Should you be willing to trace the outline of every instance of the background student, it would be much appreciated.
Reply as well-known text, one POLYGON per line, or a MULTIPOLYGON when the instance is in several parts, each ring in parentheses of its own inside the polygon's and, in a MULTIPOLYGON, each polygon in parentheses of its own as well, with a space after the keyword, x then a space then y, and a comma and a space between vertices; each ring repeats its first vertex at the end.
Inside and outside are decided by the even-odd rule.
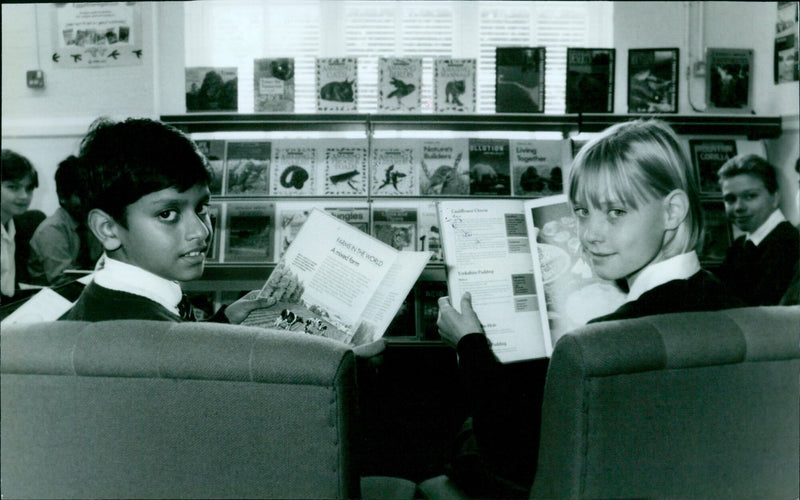
MULTIPOLYGON (((627 294, 627 301, 614 312, 591 322, 685 311, 712 310, 741 306, 741 302, 730 296, 716 278, 701 268, 696 251, 700 247, 703 224, 697 185, 689 161, 674 132, 664 122, 652 120, 623 123, 611 127, 582 148, 572 164, 568 186, 568 199, 576 217, 578 234, 584 254, 598 276, 610 280, 616 280, 627 294)), ((472 308, 469 293, 461 298, 461 313, 455 311, 448 297, 439 298, 439 330, 444 341, 457 349, 459 366, 471 401, 471 416, 462 429, 447 469, 448 475, 470 494, 491 497, 527 497, 536 469, 542 396, 547 364, 547 359, 501 364, 493 354, 479 319, 472 308)))
POLYGON ((13 151, 6 149, 2 149, 0 164, 0 181, 2 188, 0 195, 0 230, 2 234, 2 242, 0 258, 0 291, 5 298, 15 296, 18 279, 15 260, 17 243, 15 239, 17 235, 14 218, 23 215, 28 209, 32 200, 33 191, 38 185, 38 174, 27 158, 13 151))
POLYGON ((777 179, 774 167, 758 155, 740 155, 729 160, 719 169, 718 174, 727 216, 732 224, 745 233, 734 241, 717 273, 730 290, 749 305, 774 305, 779 303, 789 286, 800 260, 800 233, 786 219, 780 209, 777 179))
MULTIPOLYGON (((87 178, 81 196, 87 203, 89 227, 105 249, 102 263, 74 305, 61 319, 92 321, 119 319, 143 319, 173 321, 194 320, 190 305, 182 293, 180 282, 199 278, 202 274, 213 231, 209 213, 211 173, 206 159, 187 136, 173 127, 149 119, 129 119, 119 123, 98 120, 82 142, 79 157, 87 178)), ((216 320, 240 323, 254 308, 271 306, 276 299, 248 299, 244 297, 220 312, 216 320)))
POLYGON ((27 266, 32 281, 37 284, 55 286, 76 279, 63 271, 75 269, 91 270, 102 251, 99 243, 86 226, 87 211, 79 193, 83 183, 82 170, 76 157, 71 155, 60 163, 55 174, 56 189, 60 207, 39 225, 31 239, 31 251, 27 266))

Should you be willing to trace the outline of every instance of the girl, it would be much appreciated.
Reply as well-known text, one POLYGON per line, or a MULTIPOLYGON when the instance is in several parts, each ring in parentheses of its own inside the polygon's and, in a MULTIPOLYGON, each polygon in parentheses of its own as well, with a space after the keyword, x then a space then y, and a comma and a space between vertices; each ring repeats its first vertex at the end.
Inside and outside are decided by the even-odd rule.
POLYGON ((568 199, 577 219, 578 234, 585 257, 599 276, 617 282, 628 294, 625 304, 611 314, 597 318, 593 322, 683 311, 713 310, 741 306, 740 302, 727 293, 719 281, 701 268, 696 251, 702 245, 703 223, 696 178, 676 135, 666 123, 656 120, 638 120, 614 125, 581 149, 573 162, 569 178, 568 199))

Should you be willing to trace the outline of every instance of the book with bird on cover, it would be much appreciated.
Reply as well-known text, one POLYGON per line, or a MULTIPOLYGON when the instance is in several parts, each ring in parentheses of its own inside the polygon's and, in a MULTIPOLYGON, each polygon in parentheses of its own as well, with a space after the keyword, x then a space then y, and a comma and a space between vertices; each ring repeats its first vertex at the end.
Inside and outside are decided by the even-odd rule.
POLYGON ((377 108, 378 112, 394 113, 419 112, 421 103, 422 69, 422 58, 406 58, 380 57, 378 63, 378 95, 377 108))

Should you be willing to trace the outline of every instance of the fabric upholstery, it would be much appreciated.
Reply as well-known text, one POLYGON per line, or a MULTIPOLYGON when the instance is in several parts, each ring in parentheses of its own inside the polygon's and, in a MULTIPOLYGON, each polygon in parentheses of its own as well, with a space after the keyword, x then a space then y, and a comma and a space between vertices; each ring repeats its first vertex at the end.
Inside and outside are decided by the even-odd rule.
POLYGON ((218 324, 135 321, 113 321, 96 323, 58 322, 13 327, 2 330, 2 425, 0 477, 4 498, 355 498, 360 493, 352 449, 356 401, 354 353, 347 346, 326 339, 287 332, 218 324))

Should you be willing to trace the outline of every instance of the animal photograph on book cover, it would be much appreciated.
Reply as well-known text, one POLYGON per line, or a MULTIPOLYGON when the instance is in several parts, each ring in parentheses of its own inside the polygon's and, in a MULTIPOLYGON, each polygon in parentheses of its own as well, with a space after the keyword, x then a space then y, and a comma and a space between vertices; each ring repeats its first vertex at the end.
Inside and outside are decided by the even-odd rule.
POLYGON ((434 139, 422 141, 422 157, 420 161, 420 170, 419 174, 421 195, 462 195, 469 194, 470 190, 468 141, 465 137, 458 139, 434 139))
POLYGON ((476 108, 476 59, 456 59, 439 57, 434 60, 434 113, 474 113, 476 108))
POLYGON ((238 111, 238 80, 236 67, 186 67, 185 72, 185 88, 186 108, 187 112, 216 111, 238 111))
POLYGON ((696 173, 701 194, 721 195, 721 191, 718 180, 717 172, 722 165, 729 159, 737 155, 737 145, 735 140, 731 139, 689 139, 691 157, 696 173))
POLYGON ((228 202, 226 207, 225 240, 225 262, 256 262, 267 263, 273 261, 273 247, 275 208, 275 204, 266 202, 252 202, 244 203, 228 202))
POLYGON ((200 151, 207 159, 212 171, 212 181, 209 187, 212 195, 221 195, 223 187, 225 159, 225 149, 226 145, 224 140, 195 140, 195 143, 200 151))
POLYGON ((545 104, 545 47, 497 47, 495 57, 496 68, 495 73, 495 111, 499 113, 543 113, 545 104))
POLYGON ((544 139, 511 139, 510 144, 510 160, 512 176, 513 193, 515 196, 540 197, 564 193, 564 182, 566 171, 571 161, 571 144, 569 139, 558 140, 544 139))
POLYGON ((342 146, 326 146, 323 151, 324 157, 324 195, 354 196, 367 194, 367 147, 362 140, 351 140, 349 141, 337 141, 342 146), (352 146, 344 145, 353 142, 352 146))
POLYGON ((380 57, 378 61, 378 95, 377 108, 378 112, 396 113, 413 112, 419 112, 421 104, 422 70, 422 58, 408 58, 380 57))
POLYGON ((317 149, 311 141, 287 139, 273 140, 273 163, 271 167, 271 173, 270 186, 272 195, 281 196, 307 196, 317 194, 317 149))
POLYGON ((254 140, 245 140, 241 141, 227 141, 226 156, 226 181, 224 194, 229 195, 236 195, 257 196, 269 194, 269 171, 271 160, 271 145, 270 141, 254 140))
POLYGON ((679 48, 665 48, 663 49, 630 49, 628 55, 628 113, 678 113, 678 107, 677 103, 679 74, 679 48))
POLYGON ((316 107, 318 112, 355 112, 357 108, 358 97, 357 58, 317 58, 316 63, 316 107))
POLYGON ((294 73, 294 58, 260 58, 254 60, 254 111, 259 112, 286 112, 290 113, 294 111, 295 86, 294 73))
POLYGON ((744 112, 748 113, 752 110, 753 88, 753 49, 734 49, 708 48, 706 52, 706 102, 708 111, 744 112))
POLYGON ((412 251, 417 250, 416 246, 417 236, 417 222, 418 216, 416 207, 401 207, 373 206, 372 213, 372 235, 397 250, 405 250, 412 251))
POLYGON ((469 149, 470 195, 483 194, 507 196, 511 194, 511 184, 509 154, 509 139, 492 139, 468 138, 468 145, 469 149))
POLYGON ((372 177, 371 184, 372 194, 378 196, 413 196, 419 194, 416 155, 417 150, 416 141, 399 139, 374 139, 372 149, 372 177))
POLYGON ((615 49, 571 48, 567 49, 566 113, 612 113, 614 106, 614 95, 615 49))

